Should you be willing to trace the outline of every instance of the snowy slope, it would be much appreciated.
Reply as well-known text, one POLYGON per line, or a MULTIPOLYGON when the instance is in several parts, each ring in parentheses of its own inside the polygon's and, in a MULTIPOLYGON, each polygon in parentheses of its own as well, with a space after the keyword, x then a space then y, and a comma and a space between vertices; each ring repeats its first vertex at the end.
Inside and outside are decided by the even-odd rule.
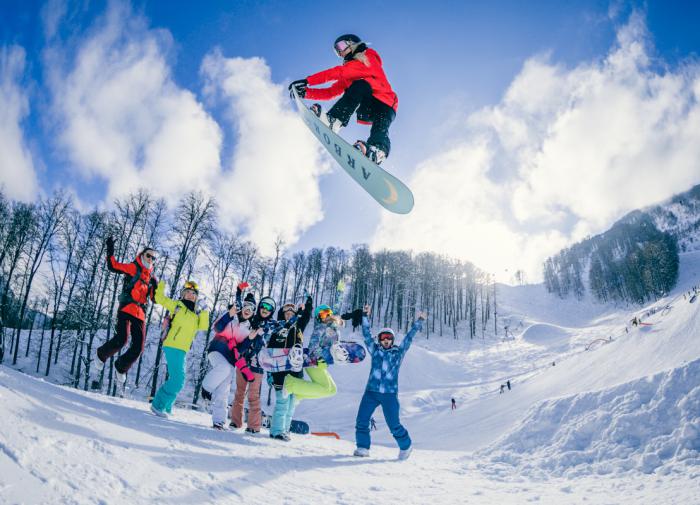
POLYGON ((700 476, 700 303, 688 303, 683 294, 700 282, 700 253, 682 254, 680 284, 670 296, 646 307, 615 307, 557 299, 538 286, 504 287, 499 290, 499 313, 508 320, 515 338, 460 339, 419 337, 407 355, 400 375, 402 418, 414 441, 415 453, 408 462, 396 463, 396 449, 379 410, 375 415, 379 428, 373 435, 372 459, 352 458, 354 419, 368 373, 368 363, 331 368, 340 393, 334 398, 302 402, 295 417, 308 420, 314 430, 339 432, 342 440, 297 435, 290 444, 231 432, 213 432, 208 414, 178 409, 173 421, 151 417, 144 401, 121 400, 57 386, 0 366, 0 503, 248 503, 254 500, 277 503, 474 503, 698 503, 700 476), (499 394, 499 385, 510 379, 514 390, 499 394), (631 327, 631 317, 641 316, 645 326, 631 327), (450 411, 450 397, 457 399, 458 410, 450 411))

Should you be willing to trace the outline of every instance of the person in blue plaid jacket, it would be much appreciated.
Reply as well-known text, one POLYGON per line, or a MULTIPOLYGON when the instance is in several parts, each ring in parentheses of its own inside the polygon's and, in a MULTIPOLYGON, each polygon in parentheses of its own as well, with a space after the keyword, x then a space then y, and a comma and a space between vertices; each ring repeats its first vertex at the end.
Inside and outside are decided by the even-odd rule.
POLYGON ((370 420, 375 409, 381 404, 386 422, 400 449, 398 459, 403 460, 408 458, 412 450, 412 443, 408 432, 400 421, 399 415, 400 407, 398 399, 398 379, 401 363, 416 333, 422 329, 422 325, 427 315, 423 312, 419 312, 413 325, 402 341, 400 345, 395 345, 395 332, 390 328, 383 329, 378 333, 376 342, 372 335, 369 322, 370 306, 366 304, 362 321, 362 331, 367 350, 371 357, 371 370, 365 391, 359 406, 356 422, 356 445, 355 456, 368 457, 371 442, 370 431, 370 420))

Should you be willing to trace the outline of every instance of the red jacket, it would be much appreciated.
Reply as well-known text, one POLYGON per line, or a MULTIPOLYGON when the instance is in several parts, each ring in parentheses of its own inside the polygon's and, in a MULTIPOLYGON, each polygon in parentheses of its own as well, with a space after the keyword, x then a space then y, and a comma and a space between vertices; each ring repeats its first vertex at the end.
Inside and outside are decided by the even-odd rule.
POLYGON ((329 100, 343 93, 354 81, 362 79, 370 84, 373 96, 397 111, 398 103, 398 98, 387 79, 382 66, 382 60, 376 51, 368 48, 362 53, 367 64, 360 59, 353 59, 335 67, 317 73, 307 77, 308 84, 312 86, 335 81, 329 88, 307 88, 305 98, 313 100, 329 100))
POLYGON ((130 297, 135 302, 127 303, 120 306, 120 310, 141 320, 145 320, 145 315, 144 308, 148 302, 149 298, 153 301, 155 279, 152 275, 152 269, 147 269, 143 264, 138 256, 133 263, 124 264, 117 262, 114 256, 108 256, 108 267, 111 271, 123 274, 129 276, 125 282, 129 282, 128 278, 133 278, 137 273, 137 269, 136 262, 141 268, 140 278, 136 282, 131 290, 130 297))

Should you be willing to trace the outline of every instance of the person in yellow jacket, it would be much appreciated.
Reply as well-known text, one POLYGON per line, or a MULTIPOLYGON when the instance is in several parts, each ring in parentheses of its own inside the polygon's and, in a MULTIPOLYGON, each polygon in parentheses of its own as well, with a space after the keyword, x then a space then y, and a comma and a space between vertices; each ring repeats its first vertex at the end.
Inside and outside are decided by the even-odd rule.
POLYGON ((162 280, 158 285, 155 295, 155 302, 163 306, 169 313, 171 320, 169 329, 163 343, 163 349, 167 363, 168 379, 161 385, 152 401, 151 408, 152 413, 160 417, 167 417, 171 412, 174 401, 185 384, 186 356, 198 331, 208 329, 209 321, 209 310, 196 311, 196 305, 199 294, 199 288, 196 282, 190 281, 185 282, 180 299, 176 301, 169 298, 165 295, 165 285, 162 280))

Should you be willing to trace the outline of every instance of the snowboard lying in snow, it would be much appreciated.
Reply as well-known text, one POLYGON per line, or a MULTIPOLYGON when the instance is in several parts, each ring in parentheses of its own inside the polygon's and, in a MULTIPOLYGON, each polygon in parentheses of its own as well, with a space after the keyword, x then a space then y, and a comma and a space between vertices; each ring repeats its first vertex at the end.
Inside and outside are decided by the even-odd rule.
POLYGON ((305 105, 295 91, 293 91, 296 104, 299 113, 307 126, 343 169, 384 208, 392 212, 400 214, 407 214, 412 210, 414 203, 414 198, 410 189, 396 177, 390 174, 369 159, 357 149, 331 130, 309 109, 305 105))

